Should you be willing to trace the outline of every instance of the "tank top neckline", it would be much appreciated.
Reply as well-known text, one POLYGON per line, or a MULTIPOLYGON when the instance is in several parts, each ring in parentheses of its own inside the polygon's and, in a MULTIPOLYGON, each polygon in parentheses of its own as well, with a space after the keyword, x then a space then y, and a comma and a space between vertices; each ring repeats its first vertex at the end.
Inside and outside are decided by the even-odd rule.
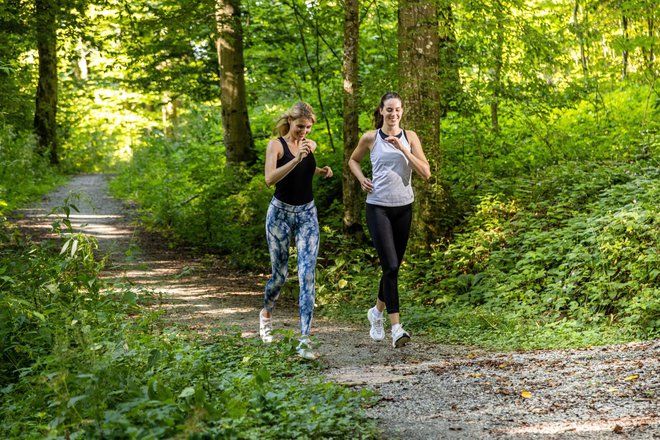
POLYGON ((283 138, 285 137, 280 136, 280 142, 282 143, 284 151, 284 156, 295 157, 290 149, 288 145, 288 142, 283 138))
MULTIPOLYGON (((383 140, 390 136, 383 131, 382 128, 378 128, 378 132, 380 136, 383 140)), ((399 134, 393 135, 398 138, 402 138, 404 135, 404 129, 400 129, 402 130, 398 133, 399 134)))

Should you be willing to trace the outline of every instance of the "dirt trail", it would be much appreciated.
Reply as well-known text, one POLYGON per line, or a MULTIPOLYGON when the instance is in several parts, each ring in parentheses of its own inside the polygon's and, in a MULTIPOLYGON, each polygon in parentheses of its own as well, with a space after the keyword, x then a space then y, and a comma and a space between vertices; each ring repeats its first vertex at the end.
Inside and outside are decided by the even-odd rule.
MULTIPOLYGON (((395 350, 387 343, 375 343, 370 340, 366 323, 358 328, 324 319, 315 319, 312 332, 320 342, 321 364, 330 379, 354 387, 366 387, 379 393, 383 398, 367 411, 382 426, 384 438, 414 440, 421 439, 660 439, 660 340, 625 345, 577 350, 560 350, 519 353, 492 353, 461 347, 433 344, 417 336, 406 348, 395 350)), ((138 288, 153 289, 163 294, 167 320, 205 332, 216 326, 234 325, 241 327, 244 337, 256 337, 257 318, 267 274, 240 274, 227 270, 212 257, 192 258, 184 252, 168 249, 164 241, 138 232, 132 222, 134 213, 108 195, 106 175, 80 175, 30 208, 18 212, 20 226, 38 236, 49 230, 53 218, 47 217, 53 207, 60 206, 70 194, 81 194, 76 204, 80 211, 71 215, 72 224, 98 239, 101 254, 110 256, 109 277, 124 278, 138 288)), ((278 304, 274 317, 274 327, 296 330, 298 321, 294 298, 283 298, 278 304)))

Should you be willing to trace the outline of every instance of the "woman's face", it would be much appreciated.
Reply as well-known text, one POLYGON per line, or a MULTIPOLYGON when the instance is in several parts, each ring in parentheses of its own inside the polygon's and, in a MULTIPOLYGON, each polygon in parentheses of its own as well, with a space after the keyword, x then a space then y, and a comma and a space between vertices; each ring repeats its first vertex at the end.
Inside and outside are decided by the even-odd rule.
POLYGON ((304 139, 311 130, 313 125, 313 121, 307 118, 302 117, 290 121, 290 128, 289 133, 293 141, 294 140, 300 140, 304 139))
POLYGON ((394 126, 398 125, 401 119, 403 113, 403 109, 402 104, 400 100, 396 98, 390 98, 384 102, 383 107, 380 112, 384 119, 384 123, 388 125, 394 126))

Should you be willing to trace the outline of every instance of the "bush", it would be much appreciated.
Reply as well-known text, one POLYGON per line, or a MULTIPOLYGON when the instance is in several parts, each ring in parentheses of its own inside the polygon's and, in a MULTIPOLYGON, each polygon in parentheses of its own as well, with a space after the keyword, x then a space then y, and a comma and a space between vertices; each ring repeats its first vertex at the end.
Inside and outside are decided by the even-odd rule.
MULTIPOLYGON (((441 339, 505 347, 541 347, 615 342, 660 336, 660 311, 657 301, 657 251, 660 239, 658 193, 660 179, 654 158, 658 151, 657 122, 651 120, 643 104, 646 95, 635 89, 613 91, 603 97, 610 110, 596 109, 589 103, 578 103, 574 109, 537 122, 538 127, 532 132, 526 129, 530 117, 519 117, 520 124, 510 126, 498 136, 466 119, 451 116, 444 121, 447 162, 443 168, 458 206, 466 208, 451 235, 428 250, 408 252, 399 276, 403 319, 412 330, 432 332, 441 339), (634 109, 629 112, 614 111, 621 106, 634 109)), ((328 314, 335 310, 352 317, 351 304, 362 306, 373 301, 379 275, 377 259, 364 258, 364 246, 345 247, 330 240, 333 263, 323 269, 320 291, 330 291, 321 299, 328 314)))
POLYGON ((0 216, 9 212, 46 191, 62 181, 62 177, 58 175, 56 170, 52 169, 45 158, 36 153, 36 140, 33 134, 26 132, 17 132, 9 125, 0 126, 0 216))
MULTIPOLYGON (((325 382, 313 367, 296 356, 297 339, 290 333, 280 342, 264 346, 259 339, 243 339, 236 330, 222 329, 206 341, 175 327, 165 327, 157 312, 148 312, 140 306, 147 292, 140 296, 119 286, 105 286, 100 277, 102 264, 93 260, 95 241, 80 234, 71 235, 70 227, 63 245, 39 246, 20 241, 4 241, 0 255, 0 395, 0 438, 225 438, 250 439, 295 437, 300 438, 375 438, 375 424, 365 416, 362 405, 372 397, 369 392, 356 392, 325 382)), ((67 219, 61 225, 70 226, 67 219)))

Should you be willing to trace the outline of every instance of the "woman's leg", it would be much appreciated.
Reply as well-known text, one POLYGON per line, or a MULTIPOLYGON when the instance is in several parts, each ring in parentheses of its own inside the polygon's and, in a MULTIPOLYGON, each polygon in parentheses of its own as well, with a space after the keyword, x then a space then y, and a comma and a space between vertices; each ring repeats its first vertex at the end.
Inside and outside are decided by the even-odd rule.
POLYGON ((311 325, 312 321, 315 301, 315 272, 319 246, 320 234, 316 208, 313 204, 310 208, 298 213, 297 218, 295 234, 298 258, 298 268, 300 288, 299 302, 300 308, 300 329, 303 336, 310 334, 311 325))
POLYGON ((367 204, 366 214, 367 222, 373 242, 378 254, 382 270, 382 276, 380 281, 378 299, 376 306, 379 311, 383 304, 386 306, 391 323, 398 323, 399 304, 398 285, 398 274, 400 265, 403 259, 409 236, 412 213, 412 206, 398 207, 383 207, 367 204))
POLYGON ((288 273, 288 264, 290 240, 292 231, 290 213, 271 204, 269 207, 266 219, 266 223, 267 241, 271 260, 272 272, 271 277, 265 286, 264 299, 264 309, 261 314, 266 318, 270 318, 273 309, 280 294, 288 273))
MULTIPOLYGON (((397 277, 396 281, 397 287, 397 305, 398 303, 398 270, 403 260, 409 238, 412 219, 412 205, 407 205, 409 206, 391 208, 389 215, 393 233, 394 247, 397 257, 397 277)), ((400 323, 399 312, 394 313, 388 313, 390 322, 394 325, 400 323)))

